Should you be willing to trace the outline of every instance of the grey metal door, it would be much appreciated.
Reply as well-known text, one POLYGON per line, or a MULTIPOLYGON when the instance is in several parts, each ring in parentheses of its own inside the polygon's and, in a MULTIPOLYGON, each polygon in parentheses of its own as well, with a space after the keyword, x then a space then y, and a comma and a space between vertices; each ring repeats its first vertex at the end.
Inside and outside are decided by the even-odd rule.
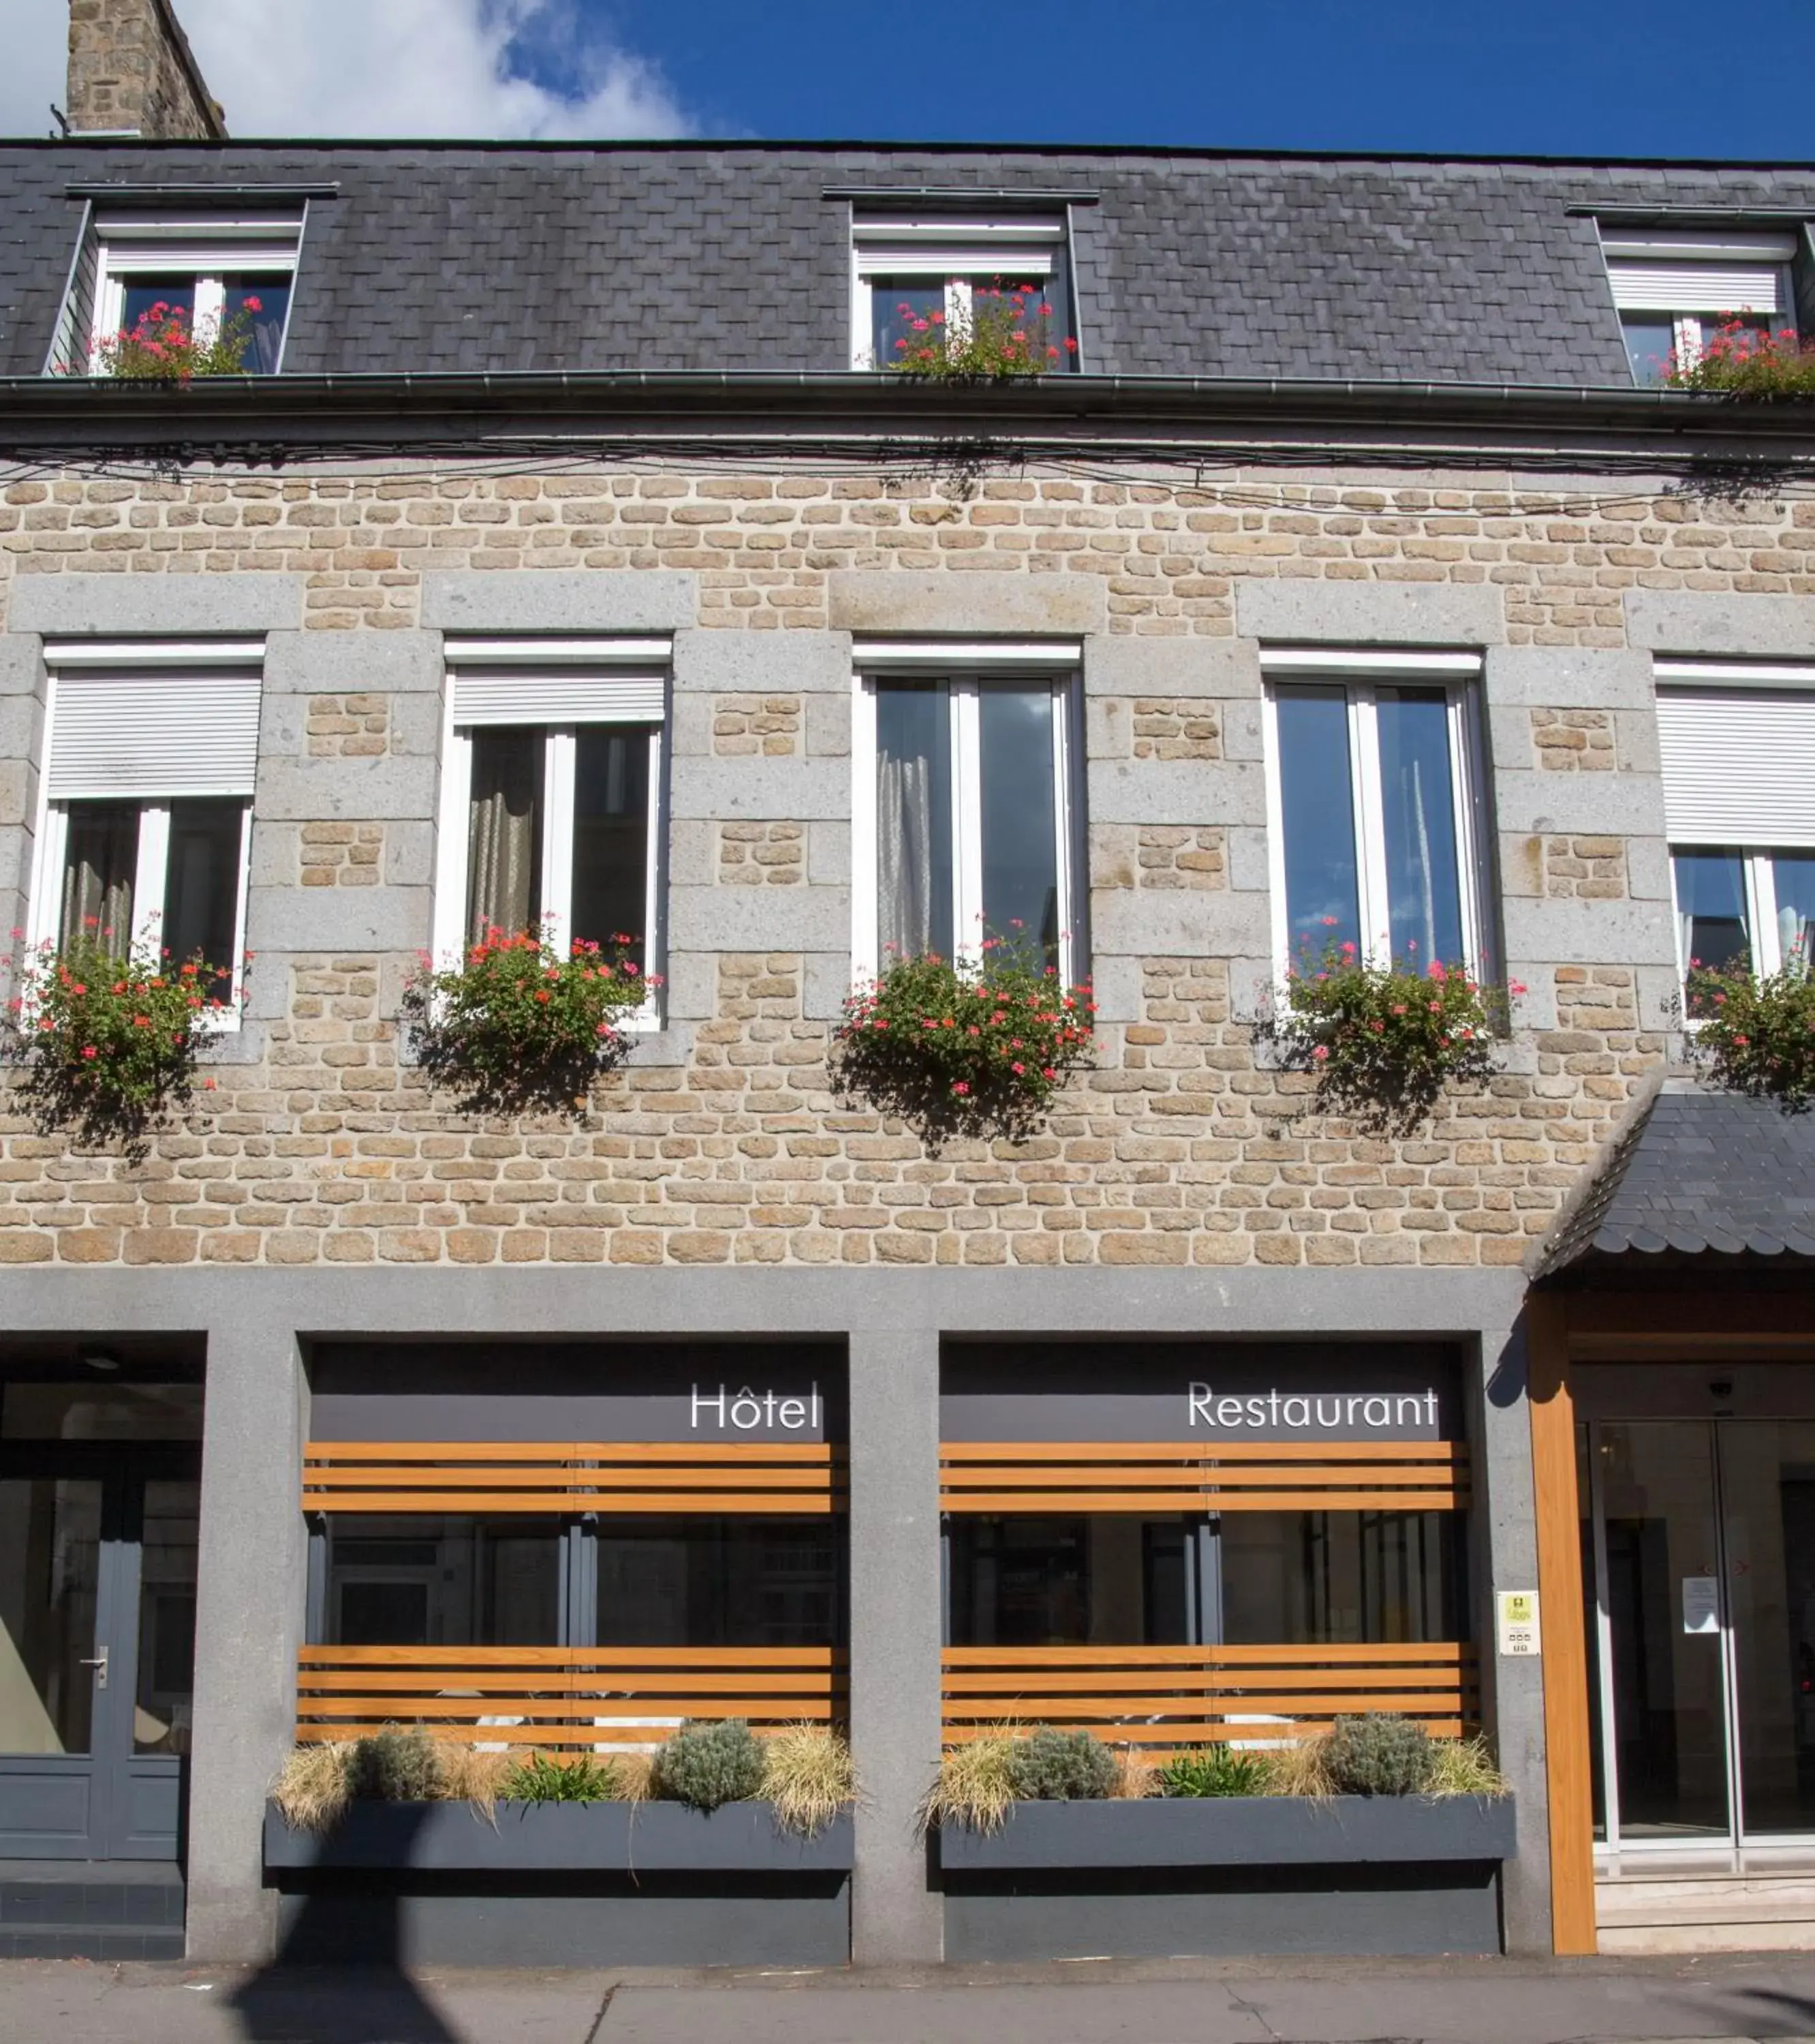
POLYGON ((197 1484, 188 1455, 60 1447, 0 1459, 0 1858, 174 1859, 179 1857, 192 1660, 197 1484))

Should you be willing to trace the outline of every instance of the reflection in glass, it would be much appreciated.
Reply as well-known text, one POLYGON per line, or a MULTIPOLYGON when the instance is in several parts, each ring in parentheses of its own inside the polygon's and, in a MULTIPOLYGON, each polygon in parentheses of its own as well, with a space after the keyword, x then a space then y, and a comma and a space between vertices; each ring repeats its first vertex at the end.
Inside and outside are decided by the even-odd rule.
POLYGON ((841 1558, 837 1523, 830 1518, 700 1514, 601 1521, 597 1535, 598 1642, 609 1646, 831 1646, 842 1637, 841 1558))
POLYGON ((65 1441, 120 1440, 201 1440, 203 1393, 200 1381, 163 1383, 79 1383, 61 1381, 37 1382, 15 1380, 0 1386, 0 1438, 13 1440, 65 1441))
POLYGON ((1692 1586, 1719 1581, 1712 1443, 1707 1426, 1655 1421, 1605 1423, 1597 1431, 1605 1513, 1619 1826, 1622 1836, 1727 1835, 1728 1825, 1725 1685, 1718 1616, 1709 1608, 1692 1608, 1692 1586))
POLYGON ((189 1750, 192 1711, 199 1487, 195 1481, 148 1480, 144 1486, 138 1618, 137 1689, 133 1719, 133 1750, 139 1753, 183 1754, 189 1750))
POLYGON ((1381 688, 1376 698, 1391 953, 1422 967, 1435 959, 1448 965, 1465 961, 1447 697, 1442 690, 1381 688))
POLYGON ((545 736, 540 728, 477 730, 472 736, 466 940, 476 943, 490 928, 511 935, 534 927, 540 916, 543 786, 545 736))
POLYGON ((1635 382, 1645 387, 1663 382, 1675 352, 1675 325, 1668 313, 1644 313, 1625 314, 1622 321, 1628 355, 1635 382))
POLYGON ((1749 961, 1750 947, 1743 863, 1740 852, 1732 850, 1676 850, 1672 855, 1680 953, 1686 966, 1717 970, 1732 965, 1743 968, 1749 961))
POLYGON ((901 359, 913 348, 929 344, 933 338, 933 328, 946 318, 946 289, 944 279, 875 278, 871 286, 873 367, 881 370, 901 359))
POLYGON ((1599 1574, 1595 1554, 1589 1426, 1582 1422, 1576 1427, 1577 1489, 1579 1550, 1584 1588, 1583 1612, 1586 1648, 1584 1666, 1587 1672, 1586 1691, 1589 1721, 1592 1823, 1594 1838, 1604 1842, 1607 1835, 1605 1781, 1602 1742, 1602 1687, 1600 1679, 1599 1574))
POLYGON ((82 1661, 94 1654, 102 1485, 90 1480, 0 1479, 0 1754, 81 1754, 90 1750, 94 1677, 82 1661))
POLYGON ((121 329, 127 335, 134 332, 142 318, 150 322, 147 332, 153 333, 173 319, 179 319, 185 332, 192 332, 195 296, 195 278, 190 275, 127 280, 123 283, 121 329))
POLYGON ((1289 952, 1293 962, 1302 966, 1307 954, 1314 962, 1332 943, 1361 943, 1347 695, 1341 686, 1280 689, 1276 702, 1289 952))
POLYGON ((594 943, 610 949, 615 938, 628 938, 627 953, 641 970, 648 968, 648 882, 650 740, 648 731, 594 726, 579 728, 575 747, 574 843, 570 938, 594 943))
POLYGON ((1052 690, 1048 684, 1030 686, 990 686, 979 690, 982 911, 985 934, 1030 943, 1052 967, 1058 965, 1059 938, 1052 690))
POLYGON ((1221 1518, 1224 1637, 1238 1644, 1420 1643, 1464 1637, 1460 1603, 1459 1526, 1453 1515, 1440 1512, 1240 1512, 1221 1518))
POLYGON ((274 375, 277 370, 293 284, 287 275, 267 277, 229 277, 225 279, 224 319, 229 323, 240 314, 245 314, 249 344, 240 363, 243 374, 274 375))
POLYGON ((1815 1424, 1722 1420, 1716 1424, 1721 1474, 1725 1587, 1733 1638, 1744 1827, 1748 1835, 1815 1831, 1815 1424))
POLYGON ((958 1646, 1175 1645, 1187 1641, 1190 1627, 1186 1547, 1190 1530, 1182 1520, 1099 1515, 1058 1517, 953 1516, 948 1527, 951 1643, 958 1646))
POLYGON ((877 798, 878 934, 883 964, 894 953, 913 957, 931 951, 948 958, 954 955, 949 697, 937 684, 879 686, 875 692, 878 766, 877 798))
POLYGON ((198 959, 221 968, 207 991, 222 1002, 231 1000, 245 805, 236 798, 177 800, 171 805, 167 868, 159 943, 178 963, 198 959))
POLYGON ((1783 967, 1800 977, 1808 976, 1815 953, 1815 853, 1776 853, 1772 861, 1775 884, 1779 955, 1783 967))
POLYGON ((417 1515, 393 1517, 336 1514, 329 1520, 325 1644, 398 1646, 559 1644, 559 1531, 554 1521, 490 1520, 463 1516, 417 1515))
POLYGON ((68 805, 59 939, 66 946, 84 935, 99 939, 113 955, 125 956, 130 949, 140 822, 137 804, 113 801, 81 801, 68 805))

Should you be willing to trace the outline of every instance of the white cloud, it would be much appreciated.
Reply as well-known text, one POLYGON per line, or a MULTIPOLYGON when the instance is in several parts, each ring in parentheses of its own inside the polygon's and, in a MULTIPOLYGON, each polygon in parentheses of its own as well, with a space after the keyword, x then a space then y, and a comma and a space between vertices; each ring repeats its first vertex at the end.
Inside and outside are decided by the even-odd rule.
MULTIPOLYGON (((225 107, 230 133, 240 136, 464 136, 511 140, 673 136, 693 131, 656 65, 587 26, 576 0, 176 0, 177 10, 211 90, 225 107), (559 90, 537 81, 551 76, 564 81, 559 90), (523 75, 533 53, 536 77, 523 75)), ((6 66, 0 69, 0 133, 29 134, 48 131, 48 101, 62 102, 67 0, 10 0, 26 20, 9 29, 6 66)))

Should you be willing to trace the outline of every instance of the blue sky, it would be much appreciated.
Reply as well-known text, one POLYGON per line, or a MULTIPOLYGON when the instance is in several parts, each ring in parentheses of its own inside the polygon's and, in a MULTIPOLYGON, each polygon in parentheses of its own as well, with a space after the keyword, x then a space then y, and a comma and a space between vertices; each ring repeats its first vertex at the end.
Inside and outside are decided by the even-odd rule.
POLYGON ((582 0, 588 25, 658 66, 679 105, 707 132, 802 136, 1152 142, 1194 146, 1815 157, 1815 4, 1780 0, 1762 16, 1703 0, 1527 0, 1515 6, 1470 0, 1261 0, 1240 6, 1219 0, 799 0, 786 8, 737 0, 582 0))

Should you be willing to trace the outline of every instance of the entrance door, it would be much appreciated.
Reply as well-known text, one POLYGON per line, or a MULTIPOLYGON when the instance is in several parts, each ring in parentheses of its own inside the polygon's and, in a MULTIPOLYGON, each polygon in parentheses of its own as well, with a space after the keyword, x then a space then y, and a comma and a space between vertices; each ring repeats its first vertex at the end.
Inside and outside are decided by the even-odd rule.
POLYGON ((0 1460, 0 1858, 156 1860, 177 1858, 190 1716, 198 1493, 191 1454, 46 1445, 25 1458, 15 1450, 0 1460))
POLYGON ((1588 1440, 1598 1683, 1598 1827, 1608 1846, 1625 1851, 1671 1846, 1736 1847, 1815 1833, 1815 1423, 1719 1420, 1605 1421, 1590 1426, 1588 1440))

